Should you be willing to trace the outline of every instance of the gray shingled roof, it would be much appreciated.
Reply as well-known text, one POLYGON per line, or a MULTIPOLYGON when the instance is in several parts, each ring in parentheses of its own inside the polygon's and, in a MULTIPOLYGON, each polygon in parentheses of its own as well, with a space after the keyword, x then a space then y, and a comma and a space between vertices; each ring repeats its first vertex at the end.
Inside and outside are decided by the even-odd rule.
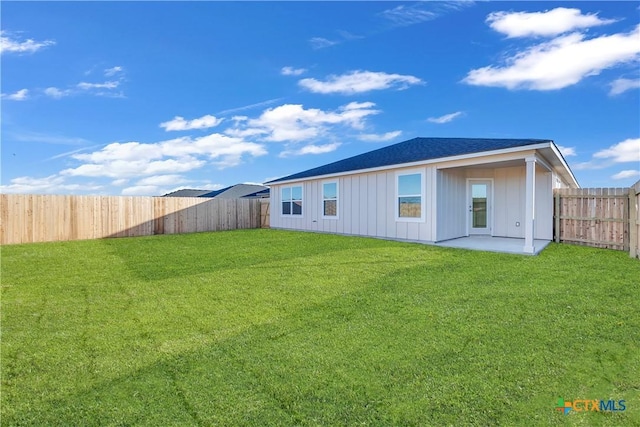
POLYGON ((206 194, 212 191, 210 190, 187 189, 182 189, 164 195, 163 197, 200 197, 205 194, 206 194))
POLYGON ((420 137, 368 152, 274 180, 268 182, 267 184, 312 177, 367 169, 408 163, 482 152, 499 150, 543 143, 553 141, 541 139, 495 139, 473 138, 425 138, 420 137))

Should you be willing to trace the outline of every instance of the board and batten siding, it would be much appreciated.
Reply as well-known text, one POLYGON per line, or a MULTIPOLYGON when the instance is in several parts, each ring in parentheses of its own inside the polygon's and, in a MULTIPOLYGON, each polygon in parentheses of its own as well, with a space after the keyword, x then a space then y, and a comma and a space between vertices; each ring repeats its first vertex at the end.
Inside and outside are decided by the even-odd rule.
POLYGON ((438 195, 437 210, 437 216, 438 224, 436 234, 436 241, 447 240, 464 236, 466 233, 466 227, 468 219, 466 171, 459 169, 442 169, 437 171, 437 191, 438 195))
MULTIPOLYGON (((348 175, 272 185, 271 198, 272 204, 271 227, 398 239, 415 240, 432 242, 453 239, 467 235, 468 210, 467 189, 469 179, 491 179, 493 183, 492 235, 498 237, 524 238, 525 220, 526 169, 523 161, 523 166, 503 167, 462 167, 442 168, 443 164, 409 168, 398 168, 381 171, 348 175), (421 222, 396 220, 396 179, 398 173, 410 173, 416 171, 422 172, 425 198, 425 219, 421 222), (303 213, 301 217, 281 215, 281 187, 301 185, 303 189, 303 213), (324 219, 322 213, 322 185, 326 182, 338 182, 338 219, 324 219)), ((553 239, 553 187, 555 178, 551 172, 541 166, 536 166, 535 189, 535 217, 534 238, 548 240, 553 239)))
POLYGON ((277 228, 292 229, 388 238, 429 241, 433 240, 431 233, 433 217, 430 213, 429 194, 433 178, 433 167, 420 167, 418 168, 402 168, 376 172, 349 175, 332 178, 320 178, 313 180, 271 185, 271 200, 273 204, 270 220, 270 227, 277 228), (414 222, 396 220, 395 206, 396 202, 396 174, 415 171, 423 172, 423 185, 425 189, 425 222, 414 222), (303 213, 301 217, 281 215, 281 187, 297 185, 303 186, 303 213), (322 218, 322 184, 326 182, 338 182, 338 215, 336 219, 322 218))

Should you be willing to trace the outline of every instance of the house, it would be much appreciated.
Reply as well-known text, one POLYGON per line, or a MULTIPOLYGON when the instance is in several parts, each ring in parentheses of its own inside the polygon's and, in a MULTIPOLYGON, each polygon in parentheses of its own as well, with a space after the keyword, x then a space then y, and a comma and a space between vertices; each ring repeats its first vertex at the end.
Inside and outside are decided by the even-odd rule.
POLYGON ((218 190, 204 190, 184 189, 175 191, 164 195, 163 197, 192 197, 215 198, 223 198, 227 199, 242 198, 269 198, 269 188, 263 185, 247 184, 237 184, 218 190))
POLYGON ((410 140, 270 181, 272 210, 270 220, 272 228, 315 231, 437 243, 467 236, 479 235, 520 239, 522 253, 534 254, 553 238, 553 189, 561 187, 580 187, 554 141, 537 139, 421 138, 415 138, 410 140))

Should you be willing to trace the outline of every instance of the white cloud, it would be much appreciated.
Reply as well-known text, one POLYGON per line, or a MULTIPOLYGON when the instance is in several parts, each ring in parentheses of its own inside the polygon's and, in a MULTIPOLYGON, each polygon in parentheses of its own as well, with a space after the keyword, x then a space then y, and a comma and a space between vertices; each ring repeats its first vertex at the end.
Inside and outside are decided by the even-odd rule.
POLYGON ((593 157, 600 159, 609 159, 613 162, 617 163, 632 162, 640 162, 640 138, 633 139, 627 139, 606 149, 598 151, 593 157))
POLYGON ((613 96, 621 94, 629 90, 640 89, 640 78, 636 79, 619 78, 615 80, 611 83, 611 87, 609 95, 613 96))
POLYGON ((334 151, 342 144, 337 142, 328 144, 320 145, 309 144, 299 149, 291 150, 286 150, 280 153, 279 157, 283 157, 296 156, 310 154, 322 154, 334 151))
POLYGON ((22 89, 12 94, 1 94, 1 98, 4 99, 18 101, 22 101, 27 99, 28 98, 29 90, 27 89, 22 89))
POLYGON ((340 43, 339 41, 331 40, 325 39, 327 38, 318 37, 314 37, 308 40, 310 44, 313 49, 320 49, 332 46, 340 43))
POLYGON ((640 24, 631 32, 603 36, 586 39, 584 34, 574 33, 533 46, 507 59, 505 66, 488 66, 470 71, 463 81, 471 85, 504 87, 510 89, 549 90, 561 89, 577 83, 587 76, 597 75, 603 70, 623 64, 636 62, 640 57, 640 44, 637 40, 640 36, 640 24))
POLYGON ((104 74, 106 77, 110 77, 114 76, 123 72, 124 70, 122 66, 115 66, 111 68, 109 68, 104 70, 104 74))
POLYGON ((452 0, 448 1, 430 1, 418 2, 411 5, 402 5, 390 9, 385 10, 379 14, 390 22, 393 27, 401 27, 413 25, 433 20, 449 13, 457 11, 474 4, 474 0, 452 0))
POLYGON ((557 145, 557 147, 561 153, 563 157, 576 156, 577 154, 575 150, 575 147, 567 147, 559 145, 557 145))
POLYGON ((85 163, 77 167, 63 170, 60 175, 69 176, 79 176, 108 177, 118 179, 182 173, 197 169, 208 163, 216 164, 220 169, 241 164, 243 156, 257 157, 267 153, 262 145, 219 134, 212 134, 199 138, 184 137, 155 143, 141 143, 137 142, 119 143, 112 143, 95 152, 74 154, 72 158, 85 163))
POLYGON ((198 129, 205 129, 214 127, 221 123, 224 120, 211 115, 206 115, 199 118, 191 120, 185 120, 183 117, 177 116, 172 120, 159 124, 163 128, 167 131, 180 131, 198 129))
POLYGON ((589 14, 583 15, 579 9, 558 7, 554 9, 542 12, 494 12, 487 16, 486 21, 492 29, 506 35, 510 38, 521 37, 544 36, 554 36, 571 31, 609 24, 615 22, 615 20, 607 19, 601 19, 595 14, 589 14))
POLYGON ((159 196, 162 194, 166 194, 166 192, 161 189, 157 186, 153 185, 139 185, 135 186, 129 187, 123 189, 121 193, 124 196, 159 196))
POLYGON ((120 82, 118 81, 106 81, 108 82, 100 83, 95 83, 81 82, 77 84, 78 88, 83 90, 102 89, 113 89, 117 88, 120 84, 120 82))
POLYGON ((58 88, 54 87, 49 87, 44 90, 45 95, 57 99, 59 99, 63 97, 68 96, 72 94, 72 91, 67 89, 68 90, 62 90, 58 88))
POLYGON ((141 179, 137 181, 136 185, 141 186, 146 186, 150 185, 157 186, 164 186, 181 184, 188 181, 182 176, 175 174, 169 174, 167 175, 159 175, 151 176, 141 179))
POLYGON ((616 180, 623 179, 636 178, 640 178, 640 170, 624 170, 612 176, 611 178, 616 180))
POLYGON ((361 71, 357 70, 341 75, 330 75, 324 82, 313 78, 307 78, 299 81, 300 86, 315 93, 329 94, 331 93, 350 94, 361 93, 376 90, 388 89, 394 87, 398 89, 405 89, 411 85, 422 84, 422 80, 416 77, 410 75, 390 74, 382 72, 361 71))
POLYGON ((385 142, 393 139, 401 135, 403 131, 392 131, 382 134, 362 134, 357 137, 359 140, 367 142, 385 142))
POLYGON ((117 179, 113 181, 112 181, 111 185, 116 186, 122 186, 126 185, 129 181, 129 179, 117 179))
POLYGON ((33 53, 41 49, 55 44, 55 42, 51 40, 47 40, 38 42, 32 39, 27 39, 22 41, 18 39, 12 38, 12 34, 6 31, 0 31, 0 53, 33 53))
POLYGON ((340 107, 335 111, 325 111, 318 109, 306 109, 300 104, 285 104, 265 111, 257 118, 237 123, 242 126, 230 129, 225 133, 238 137, 258 137, 266 141, 293 143, 312 139, 326 134, 333 126, 345 126, 355 129, 364 129, 365 121, 368 116, 377 114, 381 111, 373 109, 376 104, 369 102, 352 102, 340 107))
POLYGON ((448 123, 459 117, 463 114, 463 113, 460 111, 448 114, 438 117, 431 117, 426 120, 429 122, 439 124, 443 124, 448 123))
POLYGON ((51 175, 44 178, 35 178, 26 176, 14 178, 10 180, 10 184, 6 185, 0 185, 0 193, 29 194, 59 194, 95 191, 102 190, 102 186, 91 183, 76 184, 66 183, 64 177, 57 175, 51 175))
POLYGON ((297 68, 297 69, 290 66, 286 66, 281 69, 281 74, 284 75, 298 76, 305 73, 308 69, 301 68, 297 68))
POLYGON ((438 17, 438 14, 434 12, 422 9, 420 3, 411 6, 401 5, 381 12, 381 16, 387 19, 397 26, 408 26, 432 20, 438 17))
MULTIPOLYGON (((233 108, 224 110, 217 113, 217 115, 224 115, 240 111, 242 111, 265 106, 273 104, 282 100, 284 98, 276 98, 240 107, 233 108)), ((242 115, 237 117, 243 117, 242 115)))

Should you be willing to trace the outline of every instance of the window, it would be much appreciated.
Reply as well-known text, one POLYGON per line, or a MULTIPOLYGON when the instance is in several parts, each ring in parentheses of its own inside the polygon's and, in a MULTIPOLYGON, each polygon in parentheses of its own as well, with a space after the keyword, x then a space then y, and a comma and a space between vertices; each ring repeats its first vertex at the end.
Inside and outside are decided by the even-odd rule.
POLYGON ((323 217, 332 218, 337 218, 338 214, 338 186, 337 182, 327 182, 322 184, 323 210, 323 217))
POLYGON ((281 191, 282 211, 282 215, 302 215, 302 186, 293 186, 291 187, 283 187, 281 191))
POLYGON ((423 202, 424 198, 423 191, 423 173, 413 173, 409 174, 397 175, 397 219, 420 220, 424 219, 424 209, 423 202))

